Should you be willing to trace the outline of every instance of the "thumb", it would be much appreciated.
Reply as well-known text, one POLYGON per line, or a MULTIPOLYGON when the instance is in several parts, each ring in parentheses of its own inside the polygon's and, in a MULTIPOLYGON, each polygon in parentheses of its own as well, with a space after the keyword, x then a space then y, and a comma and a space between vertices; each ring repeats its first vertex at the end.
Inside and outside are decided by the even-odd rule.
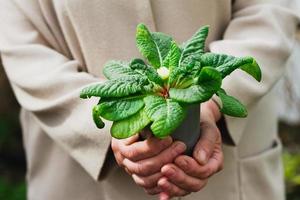
POLYGON ((196 159, 199 164, 204 165, 208 162, 209 159, 212 155, 214 151, 216 143, 218 142, 218 138, 220 137, 220 133, 218 128, 214 122, 210 122, 204 121, 206 122, 201 122, 201 136, 194 149, 193 156, 196 159))

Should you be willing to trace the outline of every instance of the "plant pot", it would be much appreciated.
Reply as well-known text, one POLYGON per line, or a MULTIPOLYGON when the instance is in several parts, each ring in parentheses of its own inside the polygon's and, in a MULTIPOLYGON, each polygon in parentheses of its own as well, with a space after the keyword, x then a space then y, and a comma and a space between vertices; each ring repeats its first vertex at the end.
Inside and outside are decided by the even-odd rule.
POLYGON ((192 155, 193 151, 194 148, 200 136, 200 104, 196 104, 198 105, 191 105, 188 107, 186 116, 182 123, 171 135, 174 140, 178 140, 183 142, 185 143, 187 147, 186 151, 186 155, 192 155))

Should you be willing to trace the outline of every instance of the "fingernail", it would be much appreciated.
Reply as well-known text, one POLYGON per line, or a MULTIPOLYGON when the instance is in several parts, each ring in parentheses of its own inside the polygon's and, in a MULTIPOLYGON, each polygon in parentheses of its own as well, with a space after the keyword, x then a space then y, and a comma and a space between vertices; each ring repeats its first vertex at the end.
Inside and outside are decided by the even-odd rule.
POLYGON ((166 176, 170 177, 174 175, 175 174, 175 170, 173 168, 169 168, 165 173, 166 176))
POLYGON ((181 153, 184 152, 186 148, 185 144, 181 142, 177 142, 175 145, 176 150, 179 150, 177 151, 181 153))
POLYGON ((169 199, 169 195, 163 192, 162 193, 161 192, 159 196, 160 200, 168 200, 169 199))
POLYGON ((162 187, 166 185, 167 180, 166 177, 161 177, 163 178, 159 179, 158 184, 157 182, 158 186, 162 187))
POLYGON ((198 159, 201 164, 206 164, 207 160, 206 153, 204 150, 199 150, 198 155, 198 159))
POLYGON ((180 162, 180 165, 185 168, 188 166, 188 162, 186 160, 182 159, 180 162))

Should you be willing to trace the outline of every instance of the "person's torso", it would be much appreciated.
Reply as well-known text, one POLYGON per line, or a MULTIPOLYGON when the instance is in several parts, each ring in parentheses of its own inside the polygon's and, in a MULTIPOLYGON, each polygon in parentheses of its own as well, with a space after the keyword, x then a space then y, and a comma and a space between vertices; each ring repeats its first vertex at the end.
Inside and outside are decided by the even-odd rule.
MULTIPOLYGON (((134 57, 140 57, 135 44, 135 28, 137 24, 143 22, 153 31, 163 32, 172 35, 179 44, 188 39, 202 25, 210 24, 210 31, 207 43, 221 38, 231 18, 232 0, 97 0, 48 0, 44 1, 32 0, 35 8, 40 9, 41 14, 59 45, 56 49, 71 59, 75 59, 81 64, 82 70, 103 78, 102 69, 104 63, 109 60, 128 60, 134 57), (53 21, 58 22, 53 25, 53 21)), ((142 189, 135 186, 130 177, 120 170, 116 169, 108 174, 106 179, 100 182, 94 182, 80 166, 44 133, 35 121, 31 114, 24 111, 22 117, 24 129, 24 140, 28 163, 29 199, 79 199, 103 200, 110 199, 156 199, 145 194, 142 189), (43 164, 43 159, 52 159, 47 164, 43 164)), ((237 147, 225 146, 225 170, 213 177, 207 187, 200 194, 199 198, 208 200, 212 199, 235 200, 239 199, 239 181, 237 155, 237 147)), ((191 196, 186 199, 195 199, 195 196, 191 196)))

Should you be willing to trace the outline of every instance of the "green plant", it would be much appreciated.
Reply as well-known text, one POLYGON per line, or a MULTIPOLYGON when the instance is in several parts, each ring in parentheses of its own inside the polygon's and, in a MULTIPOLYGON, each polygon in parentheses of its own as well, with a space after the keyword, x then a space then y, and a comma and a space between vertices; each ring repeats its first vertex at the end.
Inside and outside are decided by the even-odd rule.
POLYGON ((293 154, 286 152, 283 155, 283 159, 285 171, 285 178, 288 186, 296 186, 300 187, 300 154, 293 154))
POLYGON ((198 104, 207 101, 216 93, 221 100, 223 105, 220 111, 225 114, 237 117, 247 117, 247 110, 238 100, 231 96, 227 95, 225 91, 221 88, 222 79, 238 68, 242 69, 259 81, 261 80, 261 71, 255 60, 251 57, 247 57, 239 58, 227 55, 211 53, 205 53, 205 42, 210 27, 204 26, 197 31, 190 39, 180 46, 169 36, 163 33, 157 32, 150 32, 144 24, 137 25, 136 40, 136 45, 140 52, 148 61, 148 63, 138 58, 134 59, 130 62, 114 61, 110 61, 105 64, 103 71, 104 75, 110 80, 100 83, 85 87, 81 92, 80 98, 101 97, 99 102, 93 109, 93 118, 98 128, 104 128, 104 123, 101 118, 112 121, 111 133, 114 138, 127 138, 137 133, 151 123, 150 127, 155 137, 164 138, 173 132, 180 124, 184 118, 187 106, 191 104, 198 104))

